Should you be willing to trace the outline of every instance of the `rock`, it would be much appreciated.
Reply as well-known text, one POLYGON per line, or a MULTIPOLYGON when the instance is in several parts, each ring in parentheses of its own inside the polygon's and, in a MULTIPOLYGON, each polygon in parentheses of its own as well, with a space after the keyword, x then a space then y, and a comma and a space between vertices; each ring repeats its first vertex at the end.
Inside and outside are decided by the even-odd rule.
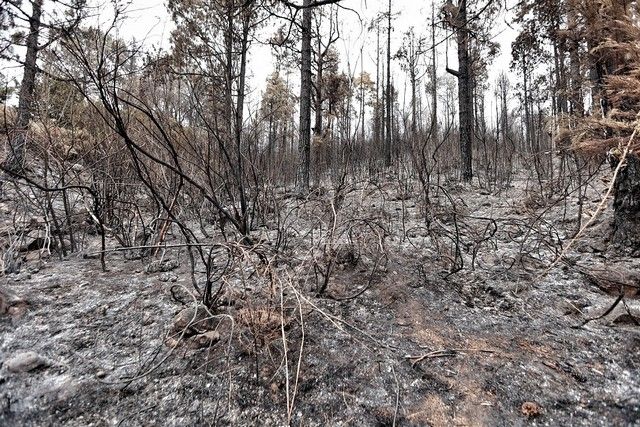
POLYGON ((171 337, 167 337, 164 342, 166 346, 172 349, 176 348, 179 344, 180 342, 175 338, 171 337))
POLYGON ((102 370, 98 370, 96 373, 96 377, 98 378, 102 378, 106 377, 106 372, 102 370))
POLYGON ((143 316, 142 321, 142 325, 144 326, 148 326, 154 323, 154 319, 152 317, 149 313, 145 313, 143 316))
POLYGON ((24 272, 19 273, 13 277, 13 280, 17 282, 31 279, 32 276, 31 275, 28 271, 24 271, 24 272))
POLYGON ((0 286, 0 315, 7 313, 12 316, 20 316, 25 313, 29 302, 15 294, 8 289, 0 286))
POLYGON ((216 331, 208 331, 201 334, 196 335, 189 339, 189 345, 192 349, 196 349, 205 348, 212 346, 220 340, 220 334, 216 331))
POLYGON ((32 239, 31 239, 24 244, 19 247, 18 250, 20 252, 27 252, 32 251, 39 250, 45 247, 47 243, 44 237, 37 237, 32 239))
POLYGON ((27 310, 27 306, 25 305, 19 305, 15 306, 12 306, 8 308, 7 313, 9 315, 14 319, 18 319, 22 317, 26 312, 27 310))
POLYGON ((149 264, 146 269, 146 272, 149 273, 166 272, 171 271, 179 267, 179 262, 171 259, 167 259, 165 260, 161 260, 155 261, 149 264))
POLYGON ((195 399, 190 406, 189 411, 189 412, 194 413, 200 409, 202 405, 201 401, 199 399, 195 399))
POLYGON ((177 275, 171 273, 165 272, 160 275, 159 280, 162 282, 176 282, 178 278, 177 275))
POLYGON ((19 372, 28 372, 38 368, 48 366, 49 362, 43 357, 32 351, 27 351, 16 355, 10 359, 6 361, 4 365, 8 371, 16 373, 19 372))
POLYGON ((39 397, 43 397, 48 401, 64 402, 74 397, 78 393, 79 384, 69 375, 60 375, 46 378, 38 387, 36 393, 39 397))
POLYGON ((188 325, 188 329, 185 332, 185 336, 190 336, 206 332, 214 326, 207 311, 199 305, 197 310, 191 307, 186 308, 182 310, 174 317, 172 330, 177 334, 181 334, 188 325))

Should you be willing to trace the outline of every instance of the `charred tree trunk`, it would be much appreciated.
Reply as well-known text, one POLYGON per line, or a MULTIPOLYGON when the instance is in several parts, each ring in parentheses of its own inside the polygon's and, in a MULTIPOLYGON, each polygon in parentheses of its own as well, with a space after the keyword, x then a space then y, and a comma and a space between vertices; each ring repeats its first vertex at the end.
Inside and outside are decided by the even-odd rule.
POLYGON ((412 117, 411 126, 412 136, 415 136, 417 133, 417 89, 416 91, 417 81, 416 70, 412 67, 410 74, 410 79, 412 96, 411 101, 412 117))
POLYGON ((381 118, 380 87, 380 29, 378 26, 377 30, 376 59, 376 93, 374 119, 374 145, 377 151, 380 147, 381 135, 381 118))
POLYGON ((459 124, 460 128, 459 133, 459 138, 461 161, 462 177, 463 181, 471 181, 473 176, 472 167, 472 144, 474 132, 473 103, 473 98, 470 57, 469 52, 469 42, 467 26, 467 0, 460 0, 457 15, 451 24, 455 27, 456 34, 459 66, 457 71, 447 68, 447 72, 458 78, 459 124))
POLYGON ((273 116, 274 112, 273 103, 270 103, 269 110, 268 133, 267 158, 267 165, 270 172, 274 159, 274 154, 276 141, 277 131, 277 127, 274 121, 273 116))
POLYGON ((620 169, 619 173, 615 182, 614 217, 614 225, 612 237, 612 242, 625 248, 629 248, 634 254, 640 254, 640 157, 635 153, 629 153, 626 160, 626 165, 620 169))
POLYGON ((361 77, 360 82, 360 114, 361 136, 361 141, 364 142, 365 140, 365 127, 366 129, 365 120, 365 92, 363 78, 364 78, 363 57, 363 48, 361 48, 360 57, 360 63, 361 67, 360 74, 361 77))
POLYGON ((584 114, 584 100, 582 94, 582 69, 580 59, 580 38, 577 21, 577 12, 570 6, 568 19, 569 39, 569 53, 571 78, 570 91, 571 114, 577 117, 582 117, 584 114))
POLYGON ((436 23, 435 18, 435 4, 432 2, 431 34, 432 44, 432 49, 431 78, 432 82, 431 93, 432 110, 431 119, 432 121, 431 126, 433 130, 432 134, 435 141, 437 139, 438 129, 438 120, 437 97, 437 72, 436 49, 436 40, 435 27, 436 23))
POLYGON ((312 17, 311 0, 304 0, 303 5, 302 31, 301 68, 300 107, 300 118, 299 141, 299 159, 297 183, 297 191, 301 194, 306 194, 309 190, 310 173, 311 129, 311 80, 312 76, 311 67, 311 27, 312 17))
POLYGON ((235 136, 236 154, 238 165, 238 190, 240 198, 241 208, 241 218, 238 219, 242 227, 240 231, 243 235, 248 235, 249 231, 247 197, 244 186, 244 159, 242 143, 242 136, 244 124, 244 106, 246 79, 247 60, 250 26, 249 16, 244 18, 242 33, 240 59, 240 70, 237 90, 235 128, 235 136))
POLYGON ((526 152, 530 153, 534 153, 533 146, 533 140, 531 126, 531 108, 530 101, 529 80, 529 76, 530 70, 526 61, 526 55, 522 54, 522 59, 523 91, 523 104, 525 116, 525 140, 526 152))
POLYGON ((472 143, 474 132, 473 103, 470 60, 468 42, 468 33, 466 29, 467 23, 466 0, 462 0, 461 4, 459 17, 460 27, 458 33, 458 48, 459 74, 458 78, 459 88, 459 109, 460 131, 460 145, 462 168, 462 177, 464 181, 470 181, 473 175, 472 168, 472 143))
POLYGON ((391 117, 392 107, 391 68, 390 70, 391 60, 391 0, 389 0, 388 7, 387 48, 387 70, 386 93, 386 104, 385 129, 386 131, 384 148, 385 166, 390 166, 392 162, 392 152, 391 148, 392 142, 392 121, 391 117))
POLYGON ((322 114, 323 94, 323 77, 324 59, 324 55, 321 49, 321 44, 320 37, 318 37, 318 48, 317 53, 318 61, 317 66, 316 83, 315 88, 316 88, 315 111, 315 122, 314 135, 321 136, 323 132, 322 114))
POLYGON ((24 72, 19 94, 19 99, 17 115, 15 126, 10 141, 10 150, 4 166, 9 171, 18 173, 23 170, 25 161, 25 154, 28 130, 32 115, 37 69, 37 57, 39 49, 39 34, 41 23, 42 5, 44 0, 36 0, 32 2, 32 13, 29 19, 29 32, 26 42, 26 52, 24 66, 24 72))

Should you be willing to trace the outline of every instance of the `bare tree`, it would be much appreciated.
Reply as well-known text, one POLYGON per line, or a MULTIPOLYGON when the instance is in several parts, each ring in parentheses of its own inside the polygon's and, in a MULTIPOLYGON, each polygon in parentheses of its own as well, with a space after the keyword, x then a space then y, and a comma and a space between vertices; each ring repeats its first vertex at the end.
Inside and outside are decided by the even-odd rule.
POLYGON ((25 149, 29 125, 31 121, 35 88, 37 69, 37 57, 40 49, 39 42, 43 0, 34 0, 32 3, 32 10, 29 19, 29 31, 26 42, 26 52, 24 62, 24 71, 19 93, 19 100, 16 121, 10 137, 9 152, 4 167, 9 171, 18 173, 22 171, 24 167, 25 157, 25 149))
POLYGON ((297 183, 297 191, 301 194, 305 194, 309 192, 310 178, 311 144, 311 87, 312 69, 311 31, 312 15, 311 0, 304 0, 303 5, 304 6, 301 29, 302 33, 301 50, 301 69, 300 102, 299 139, 299 159, 297 183))
POLYGON ((326 40, 322 33, 323 13, 316 14, 316 29, 315 33, 316 41, 315 62, 316 75, 315 84, 313 84, 315 105, 314 107, 315 113, 315 123, 313 131, 314 135, 319 137, 323 135, 323 102, 327 99, 328 95, 324 89, 325 83, 324 79, 325 69, 332 66, 335 62, 333 59, 338 56, 334 49, 333 45, 339 38, 337 14, 332 7, 328 16, 329 26, 327 31, 326 40))
POLYGON ((287 2, 283 3, 298 10, 302 8, 301 37, 301 69, 300 102, 299 145, 298 144, 299 154, 297 180, 297 190, 299 194, 305 194, 309 192, 310 178, 311 146, 311 107, 312 75, 312 50, 311 46, 312 32, 312 12, 313 8, 327 4, 337 3, 341 0, 304 0, 302 6, 287 2))
POLYGON ((386 80, 386 103, 385 126, 384 160, 386 166, 390 166, 392 162, 392 109, 393 99, 391 79, 391 49, 392 15, 392 2, 389 0, 386 18, 387 18, 387 48, 386 67, 387 71, 386 80))
POLYGON ((8 8, 2 11, 2 15, 10 14, 12 16, 3 19, 19 20, 26 21, 27 34, 25 42, 25 54, 23 64, 23 74, 19 92, 19 99, 16 120, 10 135, 9 152, 3 166, 8 172, 20 173, 25 165, 25 155, 28 132, 33 113, 36 84, 36 78, 39 71, 37 64, 39 52, 46 46, 52 43, 62 34, 72 31, 79 23, 82 17, 84 0, 75 0, 65 5, 65 17, 61 19, 53 17, 47 22, 43 22, 43 0, 32 0, 30 14, 23 10, 20 2, 13 2, 7 3, 8 8), (50 31, 48 39, 45 44, 40 44, 41 32, 44 28, 50 31))
POLYGON ((472 148, 474 132, 473 94, 470 57, 469 52, 469 34, 467 12, 467 0, 459 0, 457 7, 449 0, 444 9, 448 23, 454 30, 456 35, 458 62, 458 70, 453 70, 447 66, 446 71, 458 78, 458 84, 460 151, 461 155, 462 179, 469 182, 473 177, 472 162, 472 148))
POLYGON ((405 34, 403 40, 403 44, 397 54, 397 57, 401 59, 403 69, 407 72, 411 89, 411 120, 410 127, 412 134, 416 134, 418 126, 418 113, 417 88, 420 70, 419 63, 423 55, 426 51, 424 47, 425 38, 416 36, 413 26, 405 34))

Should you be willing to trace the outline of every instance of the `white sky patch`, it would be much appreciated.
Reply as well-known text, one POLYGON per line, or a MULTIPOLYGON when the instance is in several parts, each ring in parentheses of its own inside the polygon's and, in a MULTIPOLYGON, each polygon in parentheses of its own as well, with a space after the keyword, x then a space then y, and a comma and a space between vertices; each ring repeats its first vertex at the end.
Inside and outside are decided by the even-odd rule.
MULTIPOLYGON (((362 49, 362 68, 374 78, 376 73, 376 32, 367 30, 375 18, 387 12, 388 0, 343 0, 340 4, 345 8, 339 8, 340 34, 341 39, 334 45, 341 53, 341 69, 354 75, 360 74, 362 49)), ((170 36, 174 25, 162 0, 130 0, 126 7, 125 17, 118 26, 115 35, 126 40, 134 39, 150 48, 170 49, 170 36)), ((416 35, 425 37, 427 49, 431 46, 431 16, 432 6, 434 2, 438 21, 440 1, 393 0, 392 5, 392 37, 391 46, 392 56, 400 48, 404 33, 413 26, 416 35)), ((250 49, 248 69, 250 92, 246 100, 255 107, 261 98, 268 75, 274 71, 275 65, 270 46, 254 43, 250 49)), ((512 18, 501 13, 491 31, 501 47, 500 54, 492 63, 489 70, 489 83, 493 84, 502 71, 508 72, 511 55, 510 46, 518 31, 505 23, 512 18)), ((106 29, 113 22, 113 5, 109 2, 94 3, 85 24, 106 29)), ((450 67, 457 67, 455 40, 451 37, 448 42, 439 44, 437 62, 439 77, 445 77, 446 51, 449 50, 448 61, 450 67)), ((392 74, 401 104, 409 102, 406 92, 406 77, 397 60, 392 62, 392 74)), ((386 20, 380 24, 380 37, 381 59, 383 63, 386 47, 386 20)), ((281 23, 273 23, 260 30, 258 38, 266 40, 281 23)), ((296 92, 299 79, 299 69, 292 69, 286 76, 296 92)), ((436 44, 448 36, 450 32, 439 29, 436 35, 436 44)), ((421 68, 423 74, 430 60, 430 51, 423 56, 421 68)), ((425 75, 419 84, 424 98, 424 85, 429 77, 425 75)))
MULTIPOLYGON (((349 63, 354 73, 360 71, 360 49, 364 47, 364 70, 375 76, 376 36, 375 31, 366 31, 373 19, 386 12, 388 5, 387 0, 343 0, 340 4, 346 7, 339 10, 341 40, 334 44, 341 54, 341 66, 345 72, 349 63), (354 9, 356 13, 346 9, 354 9)), ((163 2, 155 0, 132 0, 127 9, 127 18, 121 27, 119 35, 126 39, 134 38, 150 46, 170 48, 169 35, 174 26, 163 2)), ((403 34, 412 26, 417 35, 426 37, 426 47, 431 46, 431 38, 430 34, 432 2, 409 0, 393 0, 392 5, 392 54, 396 53, 401 46, 403 34)), ((504 13, 496 19, 492 32, 501 47, 500 55, 495 59, 489 71, 489 79, 492 83, 502 71, 508 71, 511 57, 510 45, 518 32, 506 24, 504 13)), ((250 65, 251 84, 253 88, 261 90, 267 77, 274 69, 274 61, 269 46, 253 44, 251 48, 250 65)), ((449 55, 449 66, 456 68, 455 41, 451 38, 448 43, 449 55)), ((438 67, 444 73, 446 45, 443 43, 438 46, 438 67)), ((381 49, 386 49, 386 23, 381 23, 381 49)), ((395 60, 391 70, 397 79, 403 79, 399 64, 395 60)), ((278 25, 270 25, 260 32, 266 38, 276 29, 278 25)), ((441 42, 449 33, 439 29, 435 42, 441 42)), ((436 12, 436 20, 438 20, 440 0, 435 2, 436 12)), ((104 25, 105 20, 103 15, 100 19, 104 25)), ((427 53, 424 61, 429 60, 427 53)))

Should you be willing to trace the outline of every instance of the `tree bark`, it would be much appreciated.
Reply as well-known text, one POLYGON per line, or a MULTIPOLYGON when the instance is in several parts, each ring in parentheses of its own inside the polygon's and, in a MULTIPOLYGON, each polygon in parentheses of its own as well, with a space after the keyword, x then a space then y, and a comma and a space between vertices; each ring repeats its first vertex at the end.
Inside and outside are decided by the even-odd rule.
POLYGON ((435 17, 435 3, 432 2, 431 36, 432 40, 432 71, 431 78, 432 82, 431 93, 432 110, 431 119, 432 121, 431 126, 433 130, 433 139, 436 140, 438 132, 437 85, 437 67, 436 54, 435 17))
POLYGON ((571 113, 578 118, 584 116, 584 100, 582 94, 582 69, 580 59, 580 53, 579 51, 580 43, 577 20, 577 12, 573 7, 569 7, 568 19, 569 39, 569 51, 571 82, 570 89, 571 113))
POLYGON ((365 120, 365 92, 363 79, 364 77, 363 53, 363 49, 361 46, 360 59, 360 63, 361 67, 360 74, 360 114, 361 136, 361 142, 365 142, 365 127, 366 129, 365 120))
POLYGON ((310 155, 311 148, 310 144, 311 134, 311 80, 312 76, 311 69, 311 27, 312 15, 311 0, 304 0, 303 5, 302 31, 301 68, 300 109, 300 118, 299 141, 299 159, 297 183, 297 191, 301 194, 307 194, 309 190, 310 172, 310 155))
POLYGON ((374 145, 377 151, 379 150, 381 137, 381 126, 382 128, 381 119, 380 84, 380 29, 378 25, 377 30, 376 53, 376 95, 375 106, 374 129, 374 145))
POLYGON ((557 100, 556 101, 556 114, 568 113, 566 94, 566 85, 563 60, 565 56, 564 49, 561 49, 558 45, 558 43, 555 39, 553 43, 554 57, 554 67, 555 83, 554 88, 557 100))
POLYGON ((315 122, 314 135, 321 136, 323 131, 322 114, 323 92, 323 77, 324 59, 324 55, 321 44, 320 37, 318 37, 318 46, 317 55, 318 59, 317 63, 316 88, 315 113, 315 122))
POLYGON ((416 71, 413 66, 410 74, 410 78, 412 97, 411 103, 412 113, 412 118, 411 127, 412 135, 415 136, 417 132, 417 89, 416 91, 417 80, 416 71))
MULTIPOLYGON (((240 59, 240 68, 239 79, 237 88, 235 134, 236 155, 238 164, 238 190, 240 198, 241 208, 241 217, 239 221, 243 227, 240 231, 244 236, 249 234, 248 214, 247 199, 244 186, 244 160, 242 144, 242 138, 244 118, 244 106, 246 79, 247 60, 250 26, 250 20, 249 16, 244 16, 242 33, 240 59)), ((243 13, 251 14, 251 10, 243 13)))
POLYGON ((234 8, 230 1, 226 3, 226 23, 227 27, 224 33, 225 59, 224 69, 225 75, 225 114, 226 136, 229 142, 233 140, 233 123, 234 119, 233 108, 233 83, 234 79, 233 66, 233 57, 234 47, 233 43, 234 31, 234 8))
POLYGON ((533 146, 531 126, 531 113, 529 85, 529 81, 528 77, 530 72, 530 70, 526 61, 526 56, 524 53, 522 56, 522 64, 523 86, 523 104, 525 115, 525 145, 529 150, 530 153, 533 153, 533 146))
POLYGON ((462 179, 467 182, 471 180, 473 176, 472 163, 472 144, 474 132, 473 103, 473 98, 471 72, 469 49, 468 45, 469 41, 467 27, 467 0, 460 0, 458 8, 458 13, 454 23, 456 32, 458 56, 458 70, 456 71, 447 68, 447 71, 457 77, 458 81, 459 121, 459 140, 461 159, 462 179))
POLYGON ((386 123, 386 130, 384 150, 385 160, 385 165, 390 166, 392 162, 391 146, 392 144, 392 128, 391 126, 392 122, 391 118, 392 106, 392 99, 393 99, 391 87, 391 71, 390 67, 391 63, 391 0, 389 0, 388 6, 387 51, 387 71, 386 94, 386 115, 385 119, 386 123))
POLYGON ((39 34, 41 23, 42 5, 44 0, 34 0, 32 3, 32 13, 29 19, 29 32, 26 42, 26 52, 24 66, 24 72, 19 94, 19 98, 17 116, 13 132, 10 141, 10 151, 4 165, 6 169, 12 172, 18 173, 22 171, 25 165, 25 155, 28 129, 32 116, 36 77, 37 73, 37 57, 39 49, 39 34))
POLYGON ((627 164, 620 170, 614 185, 615 190, 614 209, 614 224, 612 238, 612 242, 630 250, 636 254, 640 253, 640 157, 635 153, 629 153, 626 160, 627 164))

